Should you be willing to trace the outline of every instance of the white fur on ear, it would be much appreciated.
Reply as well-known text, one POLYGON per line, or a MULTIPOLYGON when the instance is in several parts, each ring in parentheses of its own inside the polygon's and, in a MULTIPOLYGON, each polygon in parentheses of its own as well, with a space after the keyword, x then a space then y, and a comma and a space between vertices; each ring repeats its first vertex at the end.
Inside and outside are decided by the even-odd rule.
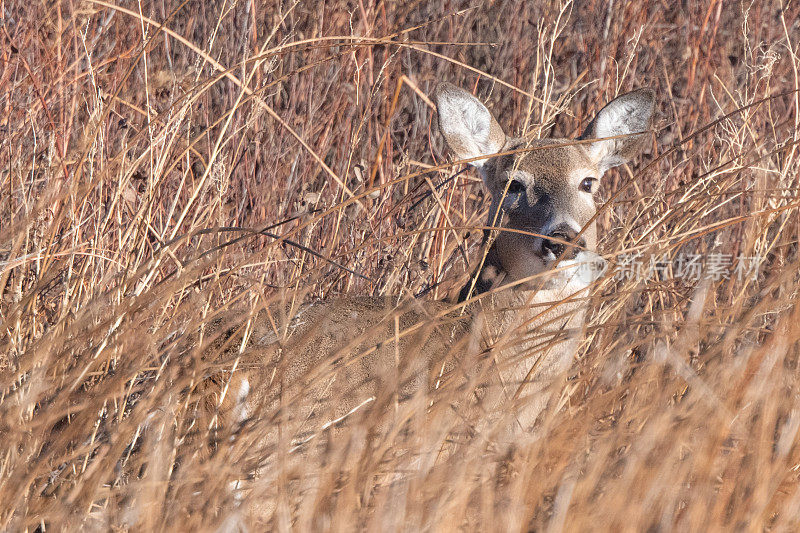
MULTIPOLYGON (((505 135, 497 122, 486 107, 475 97, 461 89, 445 82, 438 86, 435 93, 439 117, 439 127, 447 142, 450 147, 460 159, 467 159, 484 155, 491 155, 501 150, 505 142, 505 135)), ((486 160, 482 159, 470 162, 475 166, 480 168, 486 160)))
MULTIPOLYGON (((655 95, 651 89, 640 89, 620 96, 608 103, 597 115, 586 129, 580 139, 611 137, 646 132, 649 128, 654 106, 655 95)), ((598 162, 601 172, 629 161, 641 148, 645 139, 645 135, 640 135, 621 139, 611 140, 594 143, 589 146, 590 155, 598 162)))

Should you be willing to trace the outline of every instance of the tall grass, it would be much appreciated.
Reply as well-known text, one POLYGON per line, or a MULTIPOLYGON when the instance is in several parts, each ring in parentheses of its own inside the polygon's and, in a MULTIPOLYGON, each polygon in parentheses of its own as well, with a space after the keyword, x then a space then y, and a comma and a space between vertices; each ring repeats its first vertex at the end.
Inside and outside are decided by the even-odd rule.
POLYGON ((75 528, 160 530, 253 527, 247 508, 267 501, 275 509, 270 526, 281 529, 447 529, 546 530, 797 529, 800 525, 800 326, 798 248, 800 5, 786 2, 512 2, 150 2, 85 1, 1 4, 0 176, 0 528, 10 530, 75 528), (642 161, 606 175, 599 194, 600 250, 614 267, 593 290, 582 353, 534 432, 511 447, 496 445, 490 435, 463 435, 459 454, 427 454, 449 437, 439 430, 452 415, 446 396, 395 441, 375 439, 363 424, 345 429, 327 455, 299 463, 280 456, 267 473, 247 479, 266 460, 257 444, 273 413, 253 413, 241 427, 223 427, 201 416, 221 403, 209 380, 227 381, 240 364, 235 357, 208 357, 207 325, 235 314, 234 326, 277 297, 307 301, 345 293, 443 298, 459 288, 477 260, 481 228, 489 205, 476 175, 449 164, 428 97, 439 79, 476 91, 510 132, 535 136, 575 136, 605 101, 633 87, 652 86, 659 96, 657 134, 642 161), (707 271, 693 278, 685 267, 688 257, 699 257, 707 271), (634 253, 646 273, 627 276, 634 253), (736 273, 739 258, 753 258, 755 268, 736 273), (727 275, 708 275, 711 263, 731 267, 727 275))

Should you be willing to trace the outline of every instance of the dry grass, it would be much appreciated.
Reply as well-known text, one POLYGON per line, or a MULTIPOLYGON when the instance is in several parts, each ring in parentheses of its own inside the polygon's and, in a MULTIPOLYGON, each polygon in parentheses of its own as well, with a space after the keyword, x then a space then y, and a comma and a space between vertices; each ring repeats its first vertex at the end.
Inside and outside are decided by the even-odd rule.
POLYGON ((487 2, 467 10, 468 2, 126 2, 115 8, 100 0, 0 3, 1 104, 0 147, 0 529, 15 530, 74 528, 158 530, 227 528, 248 523, 242 505, 258 499, 275 499, 274 526, 283 529, 457 529, 467 517, 495 530, 799 529, 800 525, 800 326, 798 248, 800 5, 796 2, 629 2, 487 2), (488 203, 474 173, 453 175, 426 96, 442 78, 477 91, 509 130, 539 136, 574 136, 605 100, 634 87, 653 86, 659 95, 658 129, 650 154, 633 167, 610 172, 601 187, 600 250, 611 260, 641 251, 644 262, 666 256, 671 266, 650 279, 607 276, 593 291, 585 348, 535 433, 512 448, 496 446, 489 435, 473 435, 450 457, 422 453, 443 443, 449 409, 432 410, 395 441, 375 438, 360 424, 351 428, 319 463, 283 462, 240 494, 228 488, 261 462, 255 442, 272 415, 259 412, 241 428, 210 428, 196 418, 207 378, 232 371, 236 361, 185 348, 184 338, 228 309, 257 308, 277 295, 310 299, 342 293, 445 296, 462 283, 478 248, 480 230, 488 203), (761 257, 755 277, 691 280, 676 269, 687 254, 761 257))

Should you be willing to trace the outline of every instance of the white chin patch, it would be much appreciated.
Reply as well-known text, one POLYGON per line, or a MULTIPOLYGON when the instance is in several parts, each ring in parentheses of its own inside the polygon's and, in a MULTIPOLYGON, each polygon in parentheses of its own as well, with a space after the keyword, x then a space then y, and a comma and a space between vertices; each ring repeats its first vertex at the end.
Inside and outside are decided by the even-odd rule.
MULTIPOLYGON (((607 261, 593 251, 581 251, 576 254, 575 258, 568 260, 562 260, 556 267, 560 273, 559 279, 568 283, 577 285, 586 286, 598 279, 604 274, 607 268, 607 261)), ((548 263, 551 258, 545 258, 548 263)))

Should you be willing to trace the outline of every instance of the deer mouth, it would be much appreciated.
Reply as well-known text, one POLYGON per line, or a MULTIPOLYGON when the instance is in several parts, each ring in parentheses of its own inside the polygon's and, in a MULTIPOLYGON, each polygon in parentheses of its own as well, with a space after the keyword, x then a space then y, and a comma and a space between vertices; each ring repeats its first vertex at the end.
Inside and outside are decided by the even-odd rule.
POLYGON ((555 287, 567 280, 570 284, 574 282, 582 286, 588 285, 601 277, 607 269, 607 262, 603 257, 579 244, 562 239, 557 240, 538 237, 534 243, 534 254, 541 262, 544 270, 553 270, 553 276, 548 276, 548 281, 545 288, 555 287))

